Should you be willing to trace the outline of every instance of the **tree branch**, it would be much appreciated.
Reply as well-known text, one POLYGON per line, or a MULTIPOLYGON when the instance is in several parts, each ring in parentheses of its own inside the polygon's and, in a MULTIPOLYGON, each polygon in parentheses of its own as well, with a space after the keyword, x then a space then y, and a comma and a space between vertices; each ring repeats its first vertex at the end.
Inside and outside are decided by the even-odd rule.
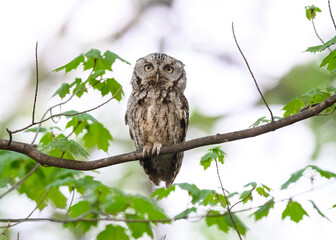
POLYGON ((328 0, 328 6, 331 19, 333 23, 333 25, 336 31, 336 24, 334 19, 333 16, 330 3, 330 0, 328 0))
MULTIPOLYGON (((256 127, 222 134, 218 134, 195 139, 181 143, 162 147, 160 154, 164 154, 181 152, 208 145, 224 143, 257 136, 263 134, 282 128, 303 120, 317 115, 329 107, 336 103, 336 95, 333 95, 319 104, 304 111, 301 111, 288 117, 256 127)), ((14 151, 28 156, 42 165, 52 166, 69 169, 82 170, 91 170, 118 164, 138 160, 143 158, 141 150, 91 161, 83 161, 71 160, 49 156, 37 150, 35 146, 25 143, 14 141, 8 146, 9 140, 2 139, 0 142, 0 149, 14 151)))
POLYGON ((246 58, 239 45, 235 34, 234 28, 234 24, 232 21, 232 31, 234 39, 234 40, 239 51, 245 62, 248 69, 250 73, 252 78, 253 78, 255 85, 263 101, 270 114, 272 122, 274 122, 274 117, 272 112, 268 104, 259 87, 256 79, 252 71, 246 58))
POLYGON ((32 115, 32 124, 34 124, 35 112, 37 98, 38 90, 39 79, 38 66, 38 42, 36 42, 35 53, 35 59, 36 63, 35 61, 36 67, 36 86, 35 90, 33 106, 32 115))

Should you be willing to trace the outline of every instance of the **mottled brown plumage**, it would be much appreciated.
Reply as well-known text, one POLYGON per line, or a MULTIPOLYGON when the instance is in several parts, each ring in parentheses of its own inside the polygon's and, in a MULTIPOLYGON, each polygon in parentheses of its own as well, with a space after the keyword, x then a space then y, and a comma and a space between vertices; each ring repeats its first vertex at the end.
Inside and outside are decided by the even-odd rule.
POLYGON ((180 61, 162 53, 153 53, 137 60, 134 70, 131 82, 133 90, 129 99, 125 118, 125 122, 129 125, 130 135, 137 150, 142 149, 145 159, 139 161, 146 173, 154 184, 159 185, 160 181, 164 181, 167 189, 172 184, 181 167, 183 156, 183 152, 174 154, 159 155, 161 146, 175 144, 185 141, 186 133, 189 122, 189 110, 188 103, 183 93, 186 86, 186 74, 184 68, 184 64, 180 61))

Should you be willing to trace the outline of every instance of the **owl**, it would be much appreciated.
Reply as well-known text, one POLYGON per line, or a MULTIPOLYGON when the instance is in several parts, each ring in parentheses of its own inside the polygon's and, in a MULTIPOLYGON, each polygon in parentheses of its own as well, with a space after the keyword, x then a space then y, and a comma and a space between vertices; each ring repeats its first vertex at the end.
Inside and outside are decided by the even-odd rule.
POLYGON ((189 109, 188 102, 183 93, 186 87, 186 74, 184 69, 184 65, 181 61, 162 53, 153 53, 137 60, 135 66, 131 82, 132 88, 132 92, 129 98, 125 117, 125 121, 129 128, 130 135, 137 150, 142 150, 144 158, 139 161, 148 177, 155 185, 159 185, 160 181, 164 181, 167 189, 172 184, 178 173, 182 163, 183 157, 183 152, 170 154, 160 155, 160 150, 162 146, 181 143, 185 141, 186 134, 189 122, 189 109))

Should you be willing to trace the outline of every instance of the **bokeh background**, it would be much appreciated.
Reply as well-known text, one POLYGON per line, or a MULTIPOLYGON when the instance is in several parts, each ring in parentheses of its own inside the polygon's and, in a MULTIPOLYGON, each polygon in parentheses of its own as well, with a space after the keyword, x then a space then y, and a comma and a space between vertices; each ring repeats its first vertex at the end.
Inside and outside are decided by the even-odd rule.
MULTIPOLYGON (((97 151, 91 153, 92 159, 128 152, 134 150, 124 120, 127 98, 130 93, 130 80, 136 59, 153 52, 164 52, 185 62, 188 80, 185 96, 189 99, 191 113, 191 124, 187 139, 244 129, 263 116, 269 117, 233 39, 231 25, 234 21, 236 35, 243 51, 275 115, 282 116, 282 107, 290 100, 311 88, 335 83, 335 77, 318 67, 323 55, 304 53, 307 47, 320 44, 309 21, 305 17, 305 6, 314 4, 322 9, 315 22, 318 33, 326 41, 335 35, 326 0, 305 1, 245 0, 230 1, 224 0, 63 0, 56 1, 39 0, 15 0, 0 2, 0 24, 1 28, 0 47, 0 136, 7 138, 5 128, 17 129, 30 123, 35 84, 35 44, 38 40, 40 87, 37 101, 37 117, 41 116, 47 108, 61 100, 50 97, 64 81, 70 81, 73 74, 56 73, 52 70, 67 63, 75 57, 94 48, 102 51, 111 50, 130 62, 132 66, 116 62, 113 75, 123 86, 125 97, 121 102, 111 102, 91 114, 99 120, 110 130, 114 138, 108 153, 97 151)), ((273 189, 277 201, 324 184, 319 178, 313 185, 308 178, 284 192, 277 191, 291 173, 309 164, 315 164, 324 169, 336 171, 336 154, 335 147, 336 135, 335 120, 331 117, 308 120, 255 138, 224 144, 222 148, 227 154, 224 165, 219 168, 225 188, 229 191, 242 191, 244 185, 252 181, 265 184, 273 189)), ((331 239, 336 233, 334 223, 336 219, 335 209, 330 209, 335 203, 336 192, 335 184, 295 197, 311 214, 298 224, 280 218, 286 202, 278 203, 266 218, 256 223, 249 216, 252 212, 240 214, 250 229, 245 239, 307 239, 331 239), (313 209, 307 199, 313 199, 332 222, 322 219, 313 209)), ((149 194, 152 187, 137 161, 89 173, 105 183, 131 193, 149 194)), ((208 228, 204 222, 193 222, 182 220, 168 226, 159 226, 155 235, 157 239, 165 235, 167 239, 236 239, 236 233, 222 234, 214 227, 208 228)), ((205 171, 198 163, 208 146, 186 152, 182 168, 175 182, 195 183, 200 188, 220 189, 214 166, 205 171)), ((16 239, 16 233, 20 231, 20 239, 78 239, 59 224, 42 222, 38 223, 23 223, 13 229, 12 239, 16 239)), ((13 192, 0 202, 0 217, 25 217, 34 207, 34 203, 13 192)), ((172 216, 187 208, 189 197, 179 191, 160 204, 172 216)), ((89 97, 73 101, 61 111, 70 109, 85 110, 104 101, 98 93, 89 97)), ((14 139, 29 142, 32 134, 18 134, 14 139)), ((96 239, 93 231, 81 239, 96 239)), ((37 212, 32 217, 48 216, 48 212, 37 212)), ((248 203, 237 207, 237 210, 257 205, 248 203)), ((336 1, 331 1, 332 7, 336 16, 336 1)))

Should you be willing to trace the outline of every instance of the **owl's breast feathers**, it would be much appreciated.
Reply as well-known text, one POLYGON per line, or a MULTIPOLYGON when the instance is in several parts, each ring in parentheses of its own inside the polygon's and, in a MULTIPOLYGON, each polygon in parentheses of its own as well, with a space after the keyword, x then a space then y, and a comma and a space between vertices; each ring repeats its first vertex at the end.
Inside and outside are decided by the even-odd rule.
MULTIPOLYGON (((138 151, 146 145, 157 143, 164 145, 170 145, 185 141, 186 133, 189 122, 189 110, 188 103, 183 93, 176 92, 158 88, 140 88, 135 91, 133 91, 129 100, 127 112, 125 118, 126 124, 129 124, 130 134, 138 151)), ((180 168, 182 161, 183 153, 170 154, 157 156, 151 156, 146 159, 139 161, 145 170, 152 182, 158 185, 161 180, 165 181, 167 187, 171 185, 175 178, 180 168)))

